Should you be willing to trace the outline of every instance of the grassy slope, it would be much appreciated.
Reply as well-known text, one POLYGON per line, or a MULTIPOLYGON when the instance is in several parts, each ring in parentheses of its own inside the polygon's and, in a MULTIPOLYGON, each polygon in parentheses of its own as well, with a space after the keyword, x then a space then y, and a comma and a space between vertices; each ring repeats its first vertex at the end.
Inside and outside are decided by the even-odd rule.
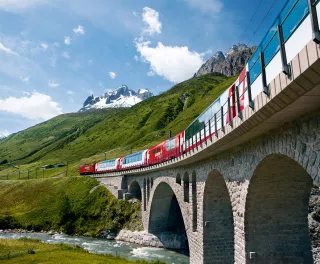
POLYGON ((38 231, 45 230, 53 230, 60 231, 71 234, 82 234, 87 233, 94 236, 98 234, 102 230, 111 230, 118 231, 123 227, 137 230, 142 229, 142 224, 140 220, 140 204, 133 205, 127 201, 121 200, 117 200, 106 188, 99 186, 97 180, 87 177, 73 177, 71 178, 58 178, 24 181, 0 181, 0 229, 15 228, 20 228, 38 231))
MULTIPOLYGON (((71 174, 77 174, 77 169, 79 164, 103 159, 103 152, 113 150, 108 156, 109 158, 128 154, 131 145, 134 150, 147 148, 167 138, 170 130, 174 134, 184 129, 234 81, 235 77, 231 78, 217 77, 208 74, 180 83, 161 95, 151 98, 129 109, 103 112, 99 114, 91 113, 80 113, 58 117, 11 136, 0 143, 0 161, 6 159, 10 162, 16 159, 21 159, 12 163, 17 164, 26 164, 25 169, 49 163, 71 161, 71 174), (49 141, 53 143, 33 154, 31 153, 49 141), (179 100, 184 93, 190 97, 186 100, 179 100), (83 126, 86 122, 90 123, 85 130, 83 126), (93 119, 98 119, 93 126, 93 119), (27 153, 32 155, 24 158, 27 153), (81 132, 76 132, 79 127, 81 132)), ((0 170, 8 167, 0 166, 0 170)))
MULTIPOLYGON (((30 263, 35 264, 35 263, 58 264, 56 263, 72 264, 76 263, 81 264, 85 264, 89 263, 94 264, 129 264, 133 263, 146 264, 149 262, 141 261, 134 262, 112 256, 106 256, 90 254, 84 250, 78 247, 72 247, 64 244, 52 245, 41 243, 40 241, 36 240, 27 239, 11 240, 0 239, 0 259, 1 263, 22 264, 30 263), (11 256, 8 260, 8 254, 11 256)), ((151 262, 154 264, 161 264, 161 262, 151 262)))

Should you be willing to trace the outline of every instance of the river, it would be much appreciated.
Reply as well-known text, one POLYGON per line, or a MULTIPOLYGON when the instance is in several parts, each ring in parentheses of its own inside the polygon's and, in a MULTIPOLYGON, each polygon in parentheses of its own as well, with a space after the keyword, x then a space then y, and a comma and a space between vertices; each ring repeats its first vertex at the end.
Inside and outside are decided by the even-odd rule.
POLYGON ((125 242, 121 242, 111 241, 104 239, 95 238, 87 237, 76 237, 70 236, 63 234, 59 234, 51 235, 43 233, 6 233, 0 232, 0 238, 11 239, 17 239, 25 237, 29 238, 38 239, 46 243, 52 244, 63 243, 71 245, 78 245, 87 250, 91 253, 102 254, 110 254, 120 256, 126 259, 131 260, 148 260, 146 261, 158 260, 162 261, 168 264, 189 264, 189 257, 183 254, 173 251, 165 249, 159 248, 155 248, 145 247, 125 242))

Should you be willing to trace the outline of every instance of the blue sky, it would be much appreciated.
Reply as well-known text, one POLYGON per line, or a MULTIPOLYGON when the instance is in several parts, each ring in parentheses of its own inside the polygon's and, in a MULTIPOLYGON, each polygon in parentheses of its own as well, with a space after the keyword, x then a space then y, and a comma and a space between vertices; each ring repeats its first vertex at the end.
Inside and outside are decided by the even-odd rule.
MULTIPOLYGON (((251 17, 259 4, 259 0, 228 1, 216 0, 72 0, 0 0, 0 136, 16 132, 60 114, 78 111, 87 97, 92 94, 100 95, 109 89, 113 89, 123 84, 136 91, 141 88, 148 88, 156 95, 177 83, 191 77, 201 64, 219 50, 226 52, 230 46, 238 43, 248 24, 248 29, 241 42, 247 44, 273 1, 262 1, 258 15, 249 23, 251 17)), ((249 46, 258 44, 286 0, 277 0, 272 11, 254 37, 249 46)))

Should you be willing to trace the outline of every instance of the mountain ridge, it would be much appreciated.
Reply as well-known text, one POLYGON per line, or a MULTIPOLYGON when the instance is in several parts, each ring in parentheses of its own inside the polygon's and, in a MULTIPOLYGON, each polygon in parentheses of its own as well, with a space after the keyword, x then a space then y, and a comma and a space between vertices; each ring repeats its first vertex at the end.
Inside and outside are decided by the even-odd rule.
POLYGON ((199 69, 196 74, 196 76, 199 76, 210 73, 217 73, 222 74, 228 77, 234 76, 240 73, 243 68, 246 64, 254 52, 257 47, 248 47, 247 45, 238 43, 240 44, 234 45, 230 48, 226 54, 221 51, 216 52, 213 56, 206 61, 199 69))
POLYGON ((105 92, 102 96, 97 96, 91 95, 84 101, 83 106, 78 112, 84 112, 93 109, 116 108, 126 108, 131 107, 136 104, 141 102, 153 96, 155 96, 147 88, 143 89, 140 89, 136 92, 130 89, 125 85, 121 85, 121 86, 113 90, 105 92))

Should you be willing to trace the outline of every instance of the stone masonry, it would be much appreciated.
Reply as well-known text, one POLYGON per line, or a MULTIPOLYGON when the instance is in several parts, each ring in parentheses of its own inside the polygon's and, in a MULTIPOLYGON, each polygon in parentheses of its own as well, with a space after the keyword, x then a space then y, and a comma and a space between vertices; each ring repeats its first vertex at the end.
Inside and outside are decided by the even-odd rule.
POLYGON ((142 210, 144 229, 149 232, 156 231, 155 225, 162 226, 159 230, 165 231, 165 221, 169 218, 168 214, 169 210, 161 210, 170 205, 171 198, 175 196, 178 202, 187 234, 190 252, 190 262, 195 264, 206 263, 313 263, 307 223, 308 205, 308 199, 312 183, 320 183, 320 111, 288 123, 281 127, 273 130, 264 136, 249 142, 232 150, 202 161, 186 166, 138 175, 130 175, 119 177, 109 177, 109 187, 117 186, 118 190, 128 190, 133 182, 138 183, 141 189, 143 205, 142 210), (184 194, 188 193, 188 200, 184 194))

